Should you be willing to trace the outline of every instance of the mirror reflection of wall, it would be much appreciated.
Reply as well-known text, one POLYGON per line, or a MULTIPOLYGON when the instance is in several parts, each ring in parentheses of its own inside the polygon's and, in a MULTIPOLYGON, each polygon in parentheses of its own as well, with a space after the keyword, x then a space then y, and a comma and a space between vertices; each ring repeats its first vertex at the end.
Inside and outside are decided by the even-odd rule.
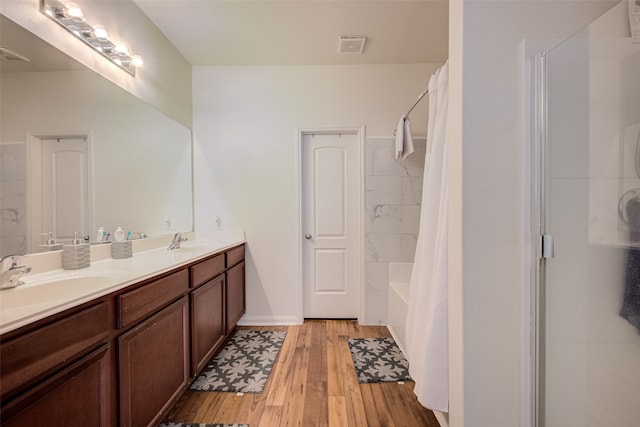
MULTIPOLYGON (((15 51, 32 60, 28 63, 8 63, 0 61, 1 80, 0 109, 0 255, 36 252, 42 234, 54 230, 42 219, 50 216, 29 207, 43 204, 41 199, 34 201, 31 183, 42 171, 30 171, 34 163, 30 157, 43 155, 33 145, 45 136, 87 135, 89 167, 87 205, 89 224, 77 224, 78 231, 93 236, 99 226, 111 231, 117 227, 153 236, 192 229, 191 131, 107 80, 82 66, 1 15, 2 46, 9 47, 15 39, 15 51)), ((76 203, 71 216, 78 217, 76 203)), ((74 203, 59 203, 63 207, 74 203)), ((65 215, 62 209, 56 215, 65 215)))

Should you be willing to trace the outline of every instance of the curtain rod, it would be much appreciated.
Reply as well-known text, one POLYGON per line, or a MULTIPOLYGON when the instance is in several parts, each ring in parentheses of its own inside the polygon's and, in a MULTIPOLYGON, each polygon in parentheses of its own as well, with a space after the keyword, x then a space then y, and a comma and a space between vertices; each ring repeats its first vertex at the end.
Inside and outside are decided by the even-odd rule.
POLYGON ((409 115, 412 111, 422 99, 423 97, 429 93, 429 92, 428 88, 421 93, 420 94, 415 102, 407 112, 404 117, 408 117, 409 115))
MULTIPOLYGON (((417 105, 422 99, 423 97, 429 93, 429 92, 428 88, 421 92, 417 99, 407 112, 403 117, 408 117, 409 115, 417 105)), ((393 134, 396 135, 396 133, 397 129, 394 129, 393 134)))

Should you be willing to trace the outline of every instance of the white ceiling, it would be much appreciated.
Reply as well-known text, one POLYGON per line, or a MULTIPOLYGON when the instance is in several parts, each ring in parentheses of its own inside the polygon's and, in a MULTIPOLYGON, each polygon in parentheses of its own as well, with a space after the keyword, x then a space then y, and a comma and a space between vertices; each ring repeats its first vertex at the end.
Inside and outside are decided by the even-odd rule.
POLYGON ((393 1, 383 0, 291 0, 283 1, 261 0, 133 0, 192 65, 310 65, 440 63, 446 61, 448 46, 448 0, 393 1), (369 37, 363 55, 337 55, 338 40, 341 35, 364 35, 369 37))

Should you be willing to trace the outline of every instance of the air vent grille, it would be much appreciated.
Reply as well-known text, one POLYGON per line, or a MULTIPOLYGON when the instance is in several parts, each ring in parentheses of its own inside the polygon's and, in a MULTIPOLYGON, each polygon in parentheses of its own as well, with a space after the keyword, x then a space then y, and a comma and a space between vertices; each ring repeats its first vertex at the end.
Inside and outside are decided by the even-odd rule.
POLYGON ((339 54, 362 54, 364 50, 367 39, 367 37, 363 36, 341 36, 339 40, 338 51, 339 54))

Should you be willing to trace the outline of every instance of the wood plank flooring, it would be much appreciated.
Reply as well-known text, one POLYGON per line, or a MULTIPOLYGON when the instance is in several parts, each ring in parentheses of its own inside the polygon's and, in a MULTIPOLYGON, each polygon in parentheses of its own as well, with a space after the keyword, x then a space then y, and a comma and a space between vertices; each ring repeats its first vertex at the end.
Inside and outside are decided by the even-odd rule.
POLYGON ((249 329, 284 330, 288 332, 280 353, 263 393, 238 396, 234 393, 187 391, 170 412, 165 421, 201 423, 245 423, 253 427, 303 426, 308 427, 419 427, 440 427, 432 412, 422 407, 417 401, 412 391, 414 383, 409 381, 404 384, 393 383, 359 384, 354 369, 347 338, 388 337, 390 333, 385 326, 362 326, 352 320, 308 320, 302 325, 279 327, 253 327, 249 329))

